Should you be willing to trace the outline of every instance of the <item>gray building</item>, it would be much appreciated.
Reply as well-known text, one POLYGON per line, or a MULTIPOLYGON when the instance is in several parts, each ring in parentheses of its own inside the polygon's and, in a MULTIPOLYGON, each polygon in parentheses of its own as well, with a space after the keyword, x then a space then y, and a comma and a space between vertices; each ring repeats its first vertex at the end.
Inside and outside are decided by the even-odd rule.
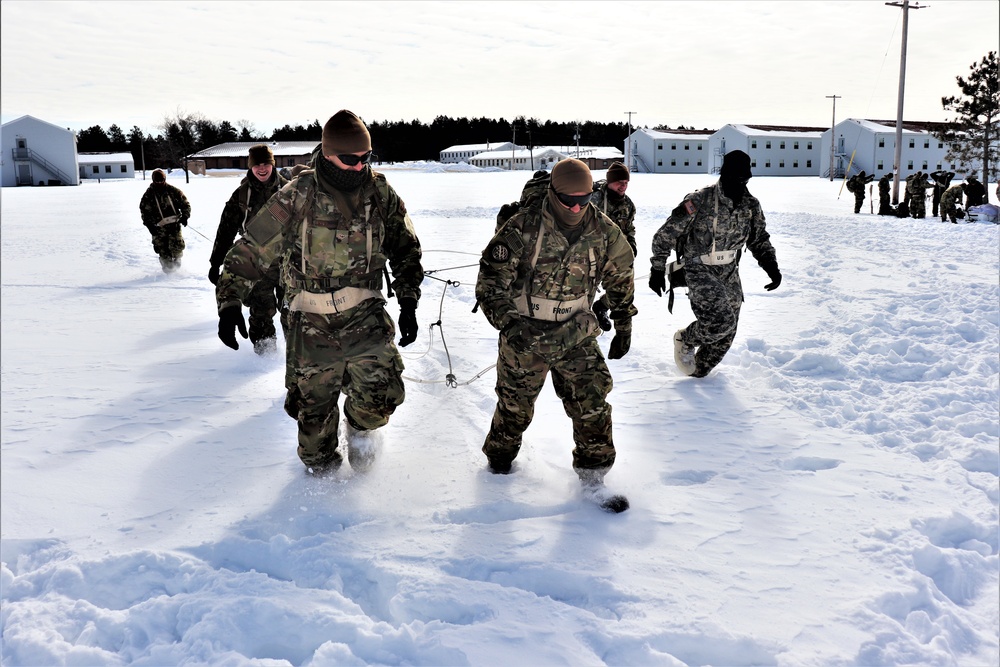
POLYGON ((27 185, 79 185, 79 172, 75 133, 29 115, 25 115, 0 126, 0 173, 0 184, 4 187, 27 185))

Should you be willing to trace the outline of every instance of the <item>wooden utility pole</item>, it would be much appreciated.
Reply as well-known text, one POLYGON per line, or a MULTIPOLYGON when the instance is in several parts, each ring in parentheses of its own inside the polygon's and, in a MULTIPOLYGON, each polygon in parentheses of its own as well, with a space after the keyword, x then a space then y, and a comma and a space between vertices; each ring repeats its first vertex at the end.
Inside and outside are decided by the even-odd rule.
POLYGON ((910 5, 908 0, 904 0, 900 2, 886 2, 885 5, 901 7, 903 11, 900 68, 898 92, 894 160, 894 175, 892 197, 892 205, 899 205, 899 188, 901 165, 903 113, 908 25, 908 10, 926 8, 917 4, 910 5))
POLYGON ((635 166, 633 163, 631 148, 631 132, 632 134, 631 116, 638 112, 625 112, 628 116, 628 135, 626 141, 626 164, 630 171, 635 171, 635 166))

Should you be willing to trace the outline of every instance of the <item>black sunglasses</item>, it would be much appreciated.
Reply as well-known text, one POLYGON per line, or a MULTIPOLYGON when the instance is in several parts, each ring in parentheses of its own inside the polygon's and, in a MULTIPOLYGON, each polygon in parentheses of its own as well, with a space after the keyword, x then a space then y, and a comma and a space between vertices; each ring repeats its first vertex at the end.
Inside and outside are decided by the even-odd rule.
POLYGON ((571 195, 565 194, 555 191, 558 199, 561 203, 570 208, 572 208, 577 205, 582 207, 590 202, 593 193, 589 193, 582 195, 571 195))
POLYGON ((360 163, 368 163, 370 160, 373 152, 370 150, 360 156, 352 154, 338 154, 337 157, 341 162, 347 166, 354 166, 360 163))

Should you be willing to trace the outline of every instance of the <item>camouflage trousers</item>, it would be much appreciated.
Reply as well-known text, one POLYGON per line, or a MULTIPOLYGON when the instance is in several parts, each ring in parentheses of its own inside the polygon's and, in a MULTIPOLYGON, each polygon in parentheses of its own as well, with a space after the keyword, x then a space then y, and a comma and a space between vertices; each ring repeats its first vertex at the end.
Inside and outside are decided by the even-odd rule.
POLYGON ((921 219, 926 217, 926 196, 922 194, 916 194, 911 196, 910 205, 910 213, 913 218, 921 219))
POLYGON ((154 252, 162 258, 170 260, 179 260, 181 257, 185 248, 185 242, 182 235, 180 223, 178 223, 161 226, 150 225, 148 228, 152 236, 152 243, 154 252))
POLYGON ((573 467, 583 469, 611 467, 616 459, 612 435, 611 405, 605 400, 612 389, 612 379, 595 337, 590 337, 566 350, 541 353, 518 353, 511 349, 502 335, 499 344, 496 392, 498 399, 491 426, 482 450, 491 460, 512 461, 518 454, 524 432, 532 421, 535 403, 547 376, 551 372, 554 389, 573 425, 573 467))
POLYGON ((865 194, 863 190, 854 193, 854 197, 855 201, 854 206, 854 213, 860 213, 865 198, 865 194))
POLYGON ((957 224, 957 205, 956 201, 952 199, 948 199, 941 203, 940 213, 942 222, 946 222, 949 218, 951 222, 957 224))
POLYGON ((697 320, 685 328, 682 338, 685 343, 697 347, 695 376, 703 377, 722 361, 734 342, 743 298, 742 285, 734 263, 725 267, 688 266, 686 270, 688 293, 691 309, 697 320))
MULTIPOLYGON (((263 278, 255 283, 244 301, 244 305, 249 309, 248 335, 252 343, 268 338, 276 338, 276 330, 274 324, 274 318, 283 297, 283 290, 279 284, 279 267, 276 262, 265 274, 263 278)), ((283 309, 281 321, 283 332, 287 333, 287 314, 283 309)))
POLYGON ((345 395, 344 412, 347 419, 360 431, 383 427, 406 396, 402 379, 403 361, 394 343, 395 325, 385 310, 381 301, 369 299, 347 313, 328 316, 298 312, 290 314, 286 346, 286 389, 285 412, 298 422, 298 455, 306 466, 329 465, 343 460, 338 448, 338 432, 340 417, 338 402, 341 394, 345 395))

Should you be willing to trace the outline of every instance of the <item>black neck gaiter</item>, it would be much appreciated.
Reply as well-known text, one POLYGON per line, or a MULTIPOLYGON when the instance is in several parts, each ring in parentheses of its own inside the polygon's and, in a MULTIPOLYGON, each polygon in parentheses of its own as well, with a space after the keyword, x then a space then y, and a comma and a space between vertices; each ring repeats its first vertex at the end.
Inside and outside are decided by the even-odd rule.
POLYGON ((345 170, 338 168, 329 160, 321 156, 317 160, 317 172, 321 186, 328 190, 336 189, 342 192, 349 192, 359 189, 371 176, 371 167, 367 165, 359 171, 345 170))

